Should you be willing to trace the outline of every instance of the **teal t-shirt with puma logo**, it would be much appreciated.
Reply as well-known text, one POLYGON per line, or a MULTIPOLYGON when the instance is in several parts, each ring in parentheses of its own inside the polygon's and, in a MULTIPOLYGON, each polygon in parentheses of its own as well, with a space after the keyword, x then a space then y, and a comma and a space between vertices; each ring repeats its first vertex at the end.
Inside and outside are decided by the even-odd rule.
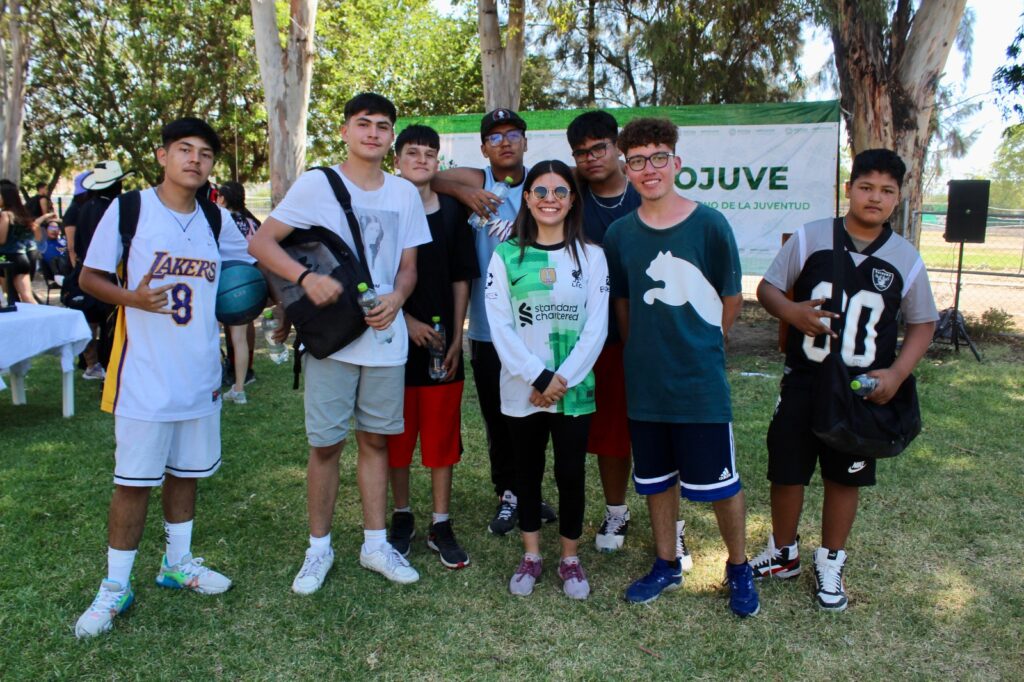
POLYGON ((695 210, 679 224, 663 229, 653 229, 642 222, 635 211, 611 224, 603 242, 608 263, 612 297, 629 300, 629 334, 624 351, 628 416, 633 420, 678 423, 724 423, 732 421, 730 392, 725 370, 724 338, 722 332, 722 298, 742 292, 740 259, 732 230, 722 213, 699 203, 695 210))

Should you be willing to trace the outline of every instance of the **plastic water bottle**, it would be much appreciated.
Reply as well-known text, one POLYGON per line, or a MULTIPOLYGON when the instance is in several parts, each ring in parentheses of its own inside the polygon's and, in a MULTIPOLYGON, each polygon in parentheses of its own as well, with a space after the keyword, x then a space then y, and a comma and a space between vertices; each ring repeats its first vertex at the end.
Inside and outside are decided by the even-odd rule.
MULTIPOLYGON (((370 288, 365 282, 361 282, 357 286, 359 304, 363 311, 364 315, 368 315, 371 311, 379 305, 379 299, 374 289, 370 288)), ((394 329, 390 326, 382 330, 374 329, 374 335, 378 343, 385 344, 391 343, 394 337, 394 329)))
POLYGON ((860 396, 867 396, 877 387, 878 383, 877 379, 866 374, 861 374, 851 380, 850 387, 853 392, 860 396))
POLYGON ((280 326, 280 321, 275 318, 272 310, 266 310, 263 315, 261 322, 261 327, 267 346, 270 359, 276 364, 282 364, 288 361, 289 357, 289 349, 282 343, 276 342, 273 338, 274 333, 280 326))
POLYGON ((440 316, 432 316, 432 327, 439 337, 439 341, 431 345, 429 349, 430 353, 429 375, 432 380, 437 381, 441 381, 446 377, 447 373, 444 363, 447 346, 446 334, 444 326, 442 325, 440 316))
MULTIPOLYGON (((511 177, 506 177, 502 182, 493 188, 492 193, 499 198, 499 202, 503 202, 511 190, 512 185, 514 181, 511 177)), ((486 225, 490 218, 483 218, 474 212, 469 219, 469 224, 475 229, 481 229, 486 225)))

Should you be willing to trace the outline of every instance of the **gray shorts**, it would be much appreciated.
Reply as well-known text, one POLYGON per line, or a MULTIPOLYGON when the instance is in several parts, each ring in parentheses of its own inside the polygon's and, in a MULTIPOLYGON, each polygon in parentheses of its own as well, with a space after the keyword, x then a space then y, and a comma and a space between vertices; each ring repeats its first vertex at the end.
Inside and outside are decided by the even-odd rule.
POLYGON ((405 366, 369 367, 351 364, 328 358, 320 360, 306 353, 303 358, 305 421, 308 443, 314 447, 325 447, 337 444, 347 438, 350 420, 355 416, 355 430, 377 434, 391 435, 404 433, 403 407, 405 366))

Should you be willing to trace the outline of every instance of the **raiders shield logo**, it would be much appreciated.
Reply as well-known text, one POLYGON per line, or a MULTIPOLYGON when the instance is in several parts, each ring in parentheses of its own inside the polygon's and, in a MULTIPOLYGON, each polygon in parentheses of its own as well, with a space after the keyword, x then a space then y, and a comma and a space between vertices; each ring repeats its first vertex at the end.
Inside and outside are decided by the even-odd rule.
POLYGON ((894 274, 888 271, 882 269, 874 268, 872 271, 872 275, 873 283, 877 291, 884 291, 889 288, 894 278, 894 274))

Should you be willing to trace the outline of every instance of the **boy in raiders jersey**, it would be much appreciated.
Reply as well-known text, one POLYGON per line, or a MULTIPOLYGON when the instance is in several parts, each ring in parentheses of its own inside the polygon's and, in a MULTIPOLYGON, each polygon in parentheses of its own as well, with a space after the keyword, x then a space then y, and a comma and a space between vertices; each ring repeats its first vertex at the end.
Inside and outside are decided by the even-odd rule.
POLYGON ((191 544, 197 480, 211 476, 221 465, 219 328, 214 314, 221 258, 250 261, 242 234, 234 229, 223 229, 217 242, 206 212, 219 211, 222 227, 232 223, 228 212, 198 199, 195 192, 206 183, 221 143, 213 129, 203 120, 184 117, 162 128, 163 146, 156 151, 165 176, 157 187, 141 191, 137 226, 126 261, 119 228, 120 201, 113 202, 99 222, 86 255, 80 281, 82 289, 98 299, 119 306, 114 347, 104 386, 102 408, 115 415, 115 487, 109 510, 107 573, 93 602, 77 621, 75 631, 79 638, 98 635, 111 629, 113 618, 132 604, 131 572, 144 527, 151 488, 161 486, 167 545, 156 581, 159 586, 216 595, 230 589, 231 580, 203 565, 203 559, 192 557, 191 544), (124 287, 109 281, 107 273, 119 271, 124 287))
POLYGON ((756 295, 767 311, 789 325, 784 376, 778 403, 767 436, 773 531, 763 552, 750 562, 757 577, 791 578, 800 573, 798 524, 805 490, 819 457, 823 482, 822 546, 814 552, 814 571, 819 607, 840 612, 848 606, 843 573, 847 555, 844 548, 856 514, 860 487, 875 485, 876 459, 859 461, 826 448, 810 431, 812 378, 828 353, 834 327, 843 329, 841 355, 852 376, 865 372, 879 380, 876 389, 865 398, 881 405, 888 402, 928 349, 938 315, 923 262, 915 247, 893 232, 887 221, 897 204, 906 168, 899 156, 890 150, 872 149, 856 155, 846 193, 851 207, 844 218, 846 250, 842 315, 846 316, 845 324, 831 322, 836 315, 821 308, 833 294, 831 281, 833 266, 833 219, 825 219, 803 226, 785 244, 759 284, 756 295), (902 349, 896 352, 899 317, 907 324, 902 349), (792 301, 783 292, 793 289, 792 301))

